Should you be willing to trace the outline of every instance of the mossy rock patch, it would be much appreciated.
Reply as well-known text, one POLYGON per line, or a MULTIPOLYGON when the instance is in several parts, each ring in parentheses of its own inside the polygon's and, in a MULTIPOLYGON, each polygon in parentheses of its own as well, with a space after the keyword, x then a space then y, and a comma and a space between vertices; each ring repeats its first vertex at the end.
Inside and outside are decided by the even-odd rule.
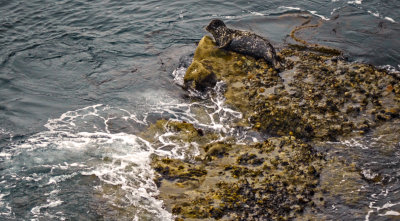
POLYGON ((399 79, 383 70, 378 69, 370 65, 350 63, 331 53, 325 53, 318 51, 299 50, 294 48, 285 48, 278 54, 285 64, 280 74, 261 59, 257 60, 251 57, 217 48, 210 37, 204 36, 197 47, 192 66, 188 68, 185 78, 188 85, 190 82, 195 89, 206 78, 198 72, 211 74, 226 83, 225 97, 227 103, 236 107, 244 114, 244 119, 249 119, 253 128, 275 136, 293 135, 299 138, 327 140, 334 140, 340 136, 346 136, 356 133, 364 133, 386 121, 400 117, 400 87, 399 79))
POLYGON ((202 154, 194 160, 180 161, 156 157, 153 161, 153 167, 158 173, 157 182, 160 187, 160 196, 169 210, 182 219, 260 219, 264 220, 269 219, 290 219, 303 211, 305 207, 313 205, 312 198, 318 183, 318 178, 323 162, 322 156, 314 151, 312 147, 293 137, 271 138, 262 143, 257 143, 249 145, 241 145, 223 142, 212 143, 202 146, 202 154))

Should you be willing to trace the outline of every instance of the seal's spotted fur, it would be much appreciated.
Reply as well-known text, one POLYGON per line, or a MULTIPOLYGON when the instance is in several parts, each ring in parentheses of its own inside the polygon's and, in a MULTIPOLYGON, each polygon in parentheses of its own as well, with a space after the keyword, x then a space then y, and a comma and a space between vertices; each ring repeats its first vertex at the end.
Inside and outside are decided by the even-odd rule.
POLYGON ((226 26, 223 21, 214 18, 206 28, 213 36, 219 48, 229 50, 248 55, 258 58, 263 58, 269 63, 275 66, 275 68, 279 68, 280 65, 277 59, 276 53, 274 48, 268 40, 262 37, 250 32, 231 29, 226 26))

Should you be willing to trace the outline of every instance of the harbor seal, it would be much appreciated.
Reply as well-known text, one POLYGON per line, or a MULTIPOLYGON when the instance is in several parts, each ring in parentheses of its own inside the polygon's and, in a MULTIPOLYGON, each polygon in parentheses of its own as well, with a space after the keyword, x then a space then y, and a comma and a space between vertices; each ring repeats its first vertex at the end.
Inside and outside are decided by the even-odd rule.
POLYGON ((205 29, 212 34, 219 48, 229 50, 258 58, 262 58, 279 70, 281 66, 277 58, 276 53, 274 48, 268 40, 262 37, 250 32, 231 29, 226 26, 223 21, 218 19, 213 19, 205 29))

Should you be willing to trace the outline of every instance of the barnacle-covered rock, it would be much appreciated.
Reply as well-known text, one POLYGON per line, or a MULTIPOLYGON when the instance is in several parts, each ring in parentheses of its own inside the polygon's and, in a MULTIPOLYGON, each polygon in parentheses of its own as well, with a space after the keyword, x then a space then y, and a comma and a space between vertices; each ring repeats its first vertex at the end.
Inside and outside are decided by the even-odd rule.
POLYGON ((244 119, 248 119, 255 129, 274 135, 293 135, 300 138, 327 140, 333 140, 340 136, 354 133, 363 133, 384 122, 399 117, 400 98, 399 79, 383 70, 378 69, 370 65, 350 63, 337 57, 337 53, 330 53, 326 51, 319 51, 317 47, 312 51, 305 50, 301 47, 291 47, 283 49, 278 56, 286 63, 279 74, 261 59, 257 60, 251 57, 217 48, 211 38, 205 36, 200 42, 196 50, 192 66, 188 68, 186 75, 187 82, 196 82, 193 87, 196 88, 203 78, 198 76, 198 71, 215 74, 216 78, 225 82, 226 86, 225 96, 228 103, 241 110, 244 114, 244 119), (195 68, 201 66, 204 70, 195 68))
POLYGON ((159 138, 160 136, 164 136, 164 138, 177 144, 185 144, 194 142, 196 143, 203 144, 211 141, 218 138, 217 134, 210 133, 204 134, 204 130, 195 128, 192 124, 185 122, 170 120, 161 119, 149 126, 146 130, 139 134, 139 136, 150 142, 151 142, 157 146, 160 141, 159 138))
POLYGON ((293 137, 288 136, 277 138, 271 138, 262 143, 256 143, 249 145, 242 145, 225 142, 215 142, 201 146, 201 154, 194 160, 175 160, 167 158, 154 158, 152 164, 158 175, 156 179, 160 189, 160 196, 169 210, 177 216, 177 220, 184 219, 225 219, 230 220, 235 219, 286 220, 294 217, 303 211, 305 207, 314 205, 312 199, 318 185, 319 174, 324 160, 312 147, 293 137))
POLYGON ((226 85, 224 93, 227 104, 236 108, 244 114, 240 125, 251 125, 254 129, 273 136, 263 142, 240 144, 234 139, 224 139, 210 132, 197 129, 191 124, 183 122, 160 120, 143 132, 141 137, 155 144, 165 141, 164 137, 160 141, 159 137, 168 134, 168 140, 198 154, 196 157, 188 157, 179 160, 156 156, 152 160, 152 166, 157 173, 156 182, 160 190, 159 198, 163 200, 167 209, 177 216, 177 220, 189 219, 264 220, 317 219, 321 218, 315 213, 325 207, 325 200, 339 199, 343 204, 352 205, 365 196, 357 190, 366 182, 381 182, 382 177, 378 176, 371 178, 360 171, 356 164, 346 162, 333 158, 325 160, 322 154, 315 151, 312 145, 324 143, 328 140, 343 139, 352 135, 360 136, 371 129, 380 128, 390 122, 398 122, 400 113, 400 85, 398 77, 367 64, 350 63, 338 57, 341 53, 321 47, 308 48, 294 45, 284 49, 277 54, 284 63, 279 73, 263 60, 218 48, 209 36, 204 36, 196 50, 193 61, 187 70, 184 80, 186 88, 203 91, 220 81, 224 81, 226 85))

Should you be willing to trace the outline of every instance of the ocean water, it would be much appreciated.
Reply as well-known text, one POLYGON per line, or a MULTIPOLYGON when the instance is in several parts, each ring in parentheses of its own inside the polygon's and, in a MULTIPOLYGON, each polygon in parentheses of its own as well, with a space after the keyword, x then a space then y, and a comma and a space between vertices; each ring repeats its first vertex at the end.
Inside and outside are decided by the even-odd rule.
MULTIPOLYGON (((396 71, 400 70, 400 0, 375 0, 255 1, 108 1, 86 1, 80 0, 48 1, 44 0, 12 1, 0 0, 0 220, 172 220, 173 216, 163 208, 163 203, 157 197, 158 191, 153 179, 154 173, 149 164, 152 155, 169 156, 177 159, 196 155, 196 144, 177 144, 168 139, 171 134, 161 134, 156 145, 139 137, 138 133, 156 120, 162 118, 191 122, 201 127, 225 134, 236 134, 243 142, 262 138, 229 128, 229 122, 241 118, 241 114, 225 106, 222 97, 192 102, 180 86, 180 75, 185 70, 179 67, 181 57, 190 55, 205 32, 204 28, 212 18, 221 18, 231 27, 252 31, 269 38, 278 49, 289 41, 288 35, 293 28, 301 24, 306 16, 322 21, 322 26, 307 33, 308 40, 344 50, 345 54, 350 60, 369 63, 396 71), (207 108, 208 120, 197 120, 195 113, 198 106, 207 108)), ((365 176, 373 176, 377 172, 388 180, 384 185, 366 185, 363 190, 370 196, 351 209, 336 202, 323 212, 330 219, 386 220, 400 215, 400 143, 385 143, 382 137, 394 135, 387 134, 331 144, 331 148, 347 146, 358 154, 365 176), (390 150, 390 155, 376 149, 382 146, 390 150)))

